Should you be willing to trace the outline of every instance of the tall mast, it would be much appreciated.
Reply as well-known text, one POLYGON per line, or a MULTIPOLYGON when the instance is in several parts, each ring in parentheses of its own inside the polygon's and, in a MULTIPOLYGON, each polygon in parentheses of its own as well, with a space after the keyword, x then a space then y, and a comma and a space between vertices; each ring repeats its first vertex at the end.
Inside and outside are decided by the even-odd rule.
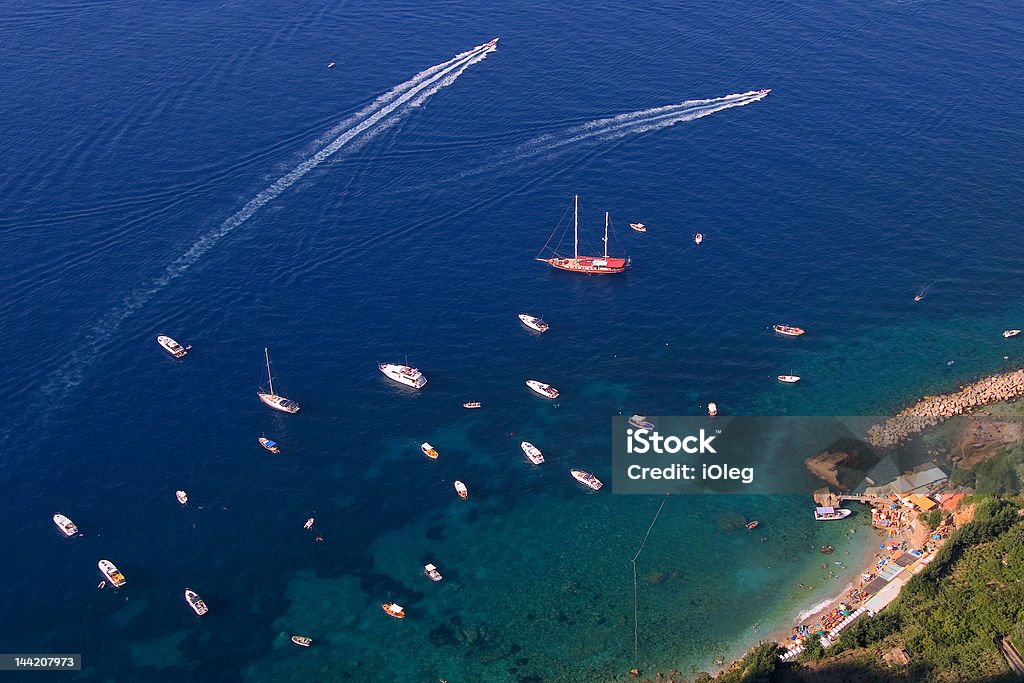
POLYGON ((265 347, 265 352, 267 369, 268 371, 269 392, 272 396, 274 393, 272 382, 272 376, 270 368, 269 355, 268 349, 269 348, 265 347))
POLYGON ((574 258, 578 258, 579 254, 578 253, 578 193, 574 197, 574 258))
POLYGON ((609 216, 609 212, 606 211, 605 232, 603 241, 604 243, 604 258, 607 259, 608 257, 608 238, 609 216))

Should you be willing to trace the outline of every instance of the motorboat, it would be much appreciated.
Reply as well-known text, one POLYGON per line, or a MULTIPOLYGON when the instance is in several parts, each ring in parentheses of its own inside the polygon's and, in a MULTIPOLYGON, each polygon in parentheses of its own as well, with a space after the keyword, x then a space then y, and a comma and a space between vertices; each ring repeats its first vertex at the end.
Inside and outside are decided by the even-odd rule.
POLYGON ((541 318, 524 313, 519 313, 518 317, 525 326, 539 333, 547 332, 550 326, 541 318))
POLYGON ((1003 332, 1004 338, 1009 338, 1014 337, 1022 333, 1020 329, 1008 329, 1003 332))
POLYGON ((656 429, 654 423, 649 422, 646 416, 633 414, 629 419, 629 424, 638 429, 652 430, 656 429))
POLYGON ((403 619, 406 615, 403 607, 396 603, 382 603, 382 608, 385 613, 392 617, 399 619, 403 619))
POLYGON ((309 648, 312 642, 312 638, 306 636, 296 635, 292 635, 290 639, 293 643, 299 646, 309 648))
POLYGON ((471 401, 463 403, 463 407, 467 409, 478 409, 482 407, 481 402, 477 401, 471 401))
POLYGON ((698 232, 694 236, 694 240, 695 244, 700 245, 702 242, 704 238, 703 234, 698 232))
POLYGON ((66 536, 71 537, 78 533, 78 528, 68 517, 60 513, 55 513, 52 518, 55 524, 66 536))
POLYGON ((263 403, 276 410, 292 414, 297 413, 300 408, 299 404, 296 402, 276 394, 273 387, 268 348, 265 348, 265 354, 268 377, 269 391, 264 392, 261 386, 258 396, 263 403))
POLYGON ((777 380, 783 383, 795 383, 802 379, 798 376, 793 375, 779 375, 777 380))
POLYGON ((468 490, 465 484, 459 480, 454 481, 454 487, 461 499, 466 500, 468 499, 468 490))
POLYGON ((426 385, 427 380, 421 371, 416 368, 405 365, 384 363, 378 363, 378 368, 385 376, 394 381, 416 389, 421 389, 426 385))
POLYGON ((559 394, 558 390, 548 384, 535 380, 526 380, 526 385, 533 391, 544 398, 553 399, 557 398, 559 394))
POLYGON ((538 465, 544 463, 544 458, 541 451, 531 443, 524 440, 521 444, 521 448, 526 456, 533 464, 538 465))
POLYGON ((422 452, 430 458, 435 460, 438 456, 438 451, 430 444, 427 442, 423 442, 420 447, 422 452))
POLYGON ((314 517, 309 517, 311 518, 308 518, 304 525, 304 529, 309 531, 313 527, 315 519, 314 517))
POLYGON ((923 299, 923 295, 919 294, 917 295, 915 295, 914 300, 916 302, 918 302, 922 300, 923 299))
POLYGON ((280 448, 276 442, 266 437, 259 437, 258 441, 263 448, 270 452, 274 454, 280 454, 280 448))
POLYGON ((486 47, 490 47, 492 48, 496 47, 497 44, 499 40, 498 36, 487 43, 485 45, 486 47))
POLYGON ((786 336, 796 337, 805 334, 805 330, 799 327, 783 324, 775 324, 772 329, 777 333, 786 336))
POLYGON ((188 588, 187 587, 184 591, 185 600, 198 616, 202 616, 208 612, 208 607, 196 592, 188 588))
POLYGON ((333 61, 331 61, 327 63, 327 68, 332 68, 334 67, 336 63, 333 61))
POLYGON ((713 402, 709 402, 707 405, 708 416, 716 416, 718 413, 717 403, 713 402))
POLYGON ((111 561, 103 559, 98 562, 98 566, 100 570, 109 581, 116 587, 122 587, 127 582, 124 576, 119 570, 111 561))
POLYGON ((188 501, 187 493, 183 490, 177 490, 175 494, 178 501, 181 505, 186 505, 188 501))
POLYGON ((647 227, 642 223, 629 223, 630 227, 637 232, 643 233, 647 232, 647 227))
POLYGON ((759 524, 759 521, 755 520, 750 522, 745 525, 748 530, 752 530, 756 528, 759 524))
POLYGON ((424 566, 424 575, 431 579, 432 581, 437 582, 442 581, 442 576, 434 564, 428 564, 424 566))
POLYGON ((599 490, 604 484, 595 476, 587 472, 580 470, 571 470, 571 475, 579 482, 594 490, 599 490))
POLYGON ((169 353, 176 358, 180 358, 186 355, 191 346, 183 346, 169 336, 164 335, 157 336, 157 343, 169 353))
POLYGON ((831 521, 844 519, 852 514, 852 510, 840 508, 826 507, 815 507, 814 518, 817 521, 831 521))
POLYGON ((757 95, 761 96, 765 96, 771 92, 773 90, 769 89, 761 89, 757 91, 757 95))

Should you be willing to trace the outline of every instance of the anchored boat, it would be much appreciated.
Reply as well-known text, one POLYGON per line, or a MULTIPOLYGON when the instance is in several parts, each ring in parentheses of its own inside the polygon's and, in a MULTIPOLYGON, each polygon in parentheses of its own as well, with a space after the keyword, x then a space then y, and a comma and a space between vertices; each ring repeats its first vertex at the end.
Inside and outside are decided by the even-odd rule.
POLYGON ((647 227, 642 223, 629 223, 630 226, 634 231, 643 233, 647 232, 647 227))
POLYGON ((438 453, 434 447, 430 444, 428 442, 424 442, 420 447, 422 452, 430 458, 435 460, 438 456, 438 453))
POLYGON ((599 490, 604 484, 595 476, 587 472, 580 470, 571 470, 571 475, 579 482, 594 490, 599 490))
POLYGON ((518 316, 522 323, 527 327, 539 333, 543 333, 549 330, 549 324, 539 317, 535 317, 525 313, 520 313, 518 316))
POLYGON ((78 528, 68 517, 60 513, 55 513, 53 516, 53 520, 55 524, 66 536, 71 537, 78 533, 78 528))
POLYGON ((1010 338, 1021 334, 1021 329, 1008 329, 1003 332, 1004 338, 1010 338))
POLYGON ((795 383, 802 379, 798 376, 793 375, 779 375, 778 380, 783 383, 795 383))
POLYGON ((471 401, 463 404, 463 407, 467 409, 478 409, 482 406, 481 402, 477 401, 471 401))
POLYGON ((548 384, 535 380, 527 380, 526 385, 533 391, 544 398, 553 399, 557 398, 559 394, 558 390, 548 384))
POLYGON ((306 636, 296 635, 292 635, 290 639, 295 644, 302 647, 309 647, 312 642, 312 638, 306 636))
POLYGON ((707 405, 707 409, 709 416, 716 416, 718 413, 718 408, 716 402, 709 402, 707 405))
POLYGON ((826 507, 815 507, 814 518, 817 521, 830 521, 844 519, 852 514, 852 510, 840 508, 826 507))
POLYGON ((541 451, 531 443, 524 440, 521 444, 521 448, 526 456, 533 464, 538 465, 544 463, 544 458, 541 451))
POLYGON ((280 448, 276 442, 264 436, 260 436, 258 440, 261 446, 268 451, 274 454, 280 454, 280 448))
POLYGON ((694 236, 694 238, 695 244, 700 245, 702 242, 704 238, 703 234, 698 232, 694 236))
POLYGON ((403 619, 406 615, 403 607, 396 603, 382 603, 382 608, 387 615, 399 619, 403 619))
POLYGON ((456 480, 454 483, 454 487, 461 499, 466 500, 468 499, 468 490, 466 486, 462 481, 456 480))
POLYGON ((434 564, 428 564, 424 566, 424 574, 434 582, 439 582, 442 580, 442 576, 434 564))
POLYGON ((186 355, 191 346, 183 346, 169 336, 163 335, 159 335, 157 339, 158 344, 174 357, 180 358, 186 355))
POLYGON ((536 260, 544 262, 556 269, 588 274, 611 274, 624 272, 630 265, 630 260, 625 258, 608 257, 608 232, 610 221, 609 212, 605 214, 604 252, 603 256, 586 256, 579 253, 578 195, 574 196, 574 251, 572 257, 563 257, 553 248, 549 247, 554 231, 541 251, 550 250, 554 255, 543 259, 539 254, 536 260))
POLYGON ((422 389, 428 381, 420 370, 406 365, 378 363, 378 368, 385 376, 394 381, 416 389, 422 389))
POLYGON ((628 419, 630 424, 638 429, 655 430, 655 425, 649 421, 645 416, 635 414, 628 419))
POLYGON ((208 612, 208 607, 196 592, 188 588, 186 588, 184 592, 185 600, 198 616, 202 616, 208 612))
POLYGON ((777 333, 786 336, 798 337, 805 334, 805 330, 801 328, 794 326, 783 324, 775 324, 772 329, 777 333))
POLYGON ((106 559, 98 561, 98 566, 100 570, 109 581, 116 587, 122 587, 127 582, 124 576, 112 562, 106 559))
POLYGON ((176 498, 181 505, 186 505, 188 501, 187 493, 183 490, 178 490, 175 492, 176 498))
POLYGON ((268 374, 269 391, 264 392, 261 387, 258 396, 263 403, 276 410, 292 414, 297 413, 300 408, 299 404, 296 402, 276 394, 273 387, 268 348, 265 348, 266 365, 268 374))

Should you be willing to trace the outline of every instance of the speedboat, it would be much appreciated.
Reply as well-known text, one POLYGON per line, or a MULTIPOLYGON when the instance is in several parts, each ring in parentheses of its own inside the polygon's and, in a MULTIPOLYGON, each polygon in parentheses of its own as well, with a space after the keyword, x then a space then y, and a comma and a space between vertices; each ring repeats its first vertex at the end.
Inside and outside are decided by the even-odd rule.
POLYGON ((463 403, 463 407, 467 409, 476 409, 481 408, 482 404, 478 401, 473 401, 469 402, 463 403))
POLYGON ((259 437, 258 442, 259 440, 260 445, 268 451, 275 454, 280 454, 280 449, 276 442, 266 437, 259 437))
POLYGON ((630 226, 634 231, 643 233, 647 231, 647 227, 642 223, 629 223, 630 226))
POLYGON ((396 603, 382 603, 382 608, 387 615, 398 619, 402 619, 406 617, 403 607, 396 603))
POLYGON ((527 457, 533 464, 538 465, 544 462, 544 458, 540 450, 530 442, 523 441, 521 444, 521 448, 527 457))
POLYGON ((406 365, 394 364, 378 363, 379 370, 387 377, 397 382, 416 389, 421 389, 426 385, 427 380, 421 371, 415 368, 406 365))
POLYGON ((529 328, 539 333, 544 333, 551 327, 541 318, 532 316, 525 313, 520 313, 518 316, 522 323, 529 328))
POLYGON ((438 453, 434 447, 430 444, 428 442, 424 442, 420 447, 422 452, 426 455, 432 459, 436 459, 438 457, 438 453))
POLYGON ((802 379, 798 376, 792 375, 779 375, 778 380, 783 383, 795 383, 802 379))
POLYGON ((308 530, 312 528, 314 524, 315 519, 315 517, 308 518, 304 525, 304 529, 308 530))
POLYGON ((184 347, 172 338, 165 335, 159 335, 157 339, 158 344, 174 357, 180 358, 186 355, 188 350, 191 349, 191 345, 184 347))
POLYGON ((914 300, 916 302, 918 302, 922 300, 923 299, 923 295, 917 294, 919 295, 915 295, 914 300))
POLYGON ((752 530, 756 528, 759 524, 760 523, 756 520, 750 522, 745 525, 748 530, 752 530))
POLYGON ((55 513, 53 516, 53 520, 56 525, 66 536, 71 537, 78 533, 78 528, 68 517, 60 513, 55 513))
POLYGON ((98 561, 98 566, 100 570, 115 587, 122 587, 127 582, 124 576, 112 562, 106 559, 98 561))
POLYGON ((773 90, 770 89, 762 89, 757 91, 757 95, 764 96, 768 94, 773 90))
POLYGON ((707 405, 707 409, 709 416, 716 416, 718 412, 717 404, 714 402, 709 402, 707 405))
POLYGON ((296 635, 292 635, 290 639, 295 644, 302 647, 309 647, 312 642, 312 638, 306 636, 296 635))
POLYGON ((327 68, 332 68, 335 66, 335 62, 334 61, 330 61, 327 65, 327 68))
POLYGON ((468 499, 468 490, 465 484, 459 480, 454 481, 454 487, 461 499, 466 500, 468 499))
POLYGON ((1022 331, 1019 329, 1008 329, 1003 332, 1004 338, 1010 338, 1019 335, 1022 331))
POLYGON ((498 36, 487 43, 486 44, 487 47, 496 47, 497 44, 499 40, 498 36))
POLYGON ((269 391, 265 392, 261 390, 257 393, 260 400, 273 409, 292 414, 297 413, 300 408, 298 403, 275 393, 273 388, 268 349, 265 348, 266 363, 268 374, 269 391))
POLYGON ((703 234, 699 232, 695 234, 694 238, 695 244, 699 245, 702 243, 703 239, 703 234))
POLYGON ((594 490, 599 490, 604 484, 595 476, 587 472, 580 470, 571 470, 571 475, 579 482, 594 490))
POLYGON ((795 337, 803 335, 806 331, 801 328, 784 324, 775 324, 772 329, 777 333, 786 336, 791 336, 795 337))
POLYGON ((852 510, 840 508, 826 507, 815 507, 814 518, 817 521, 828 521, 844 519, 845 518, 852 514, 852 510))
POLYGON ((533 391, 544 398, 553 399, 557 398, 559 394, 558 390, 548 384, 535 380, 527 380, 526 385, 533 391))
POLYGON ((187 493, 183 490, 177 490, 175 494, 178 501, 181 505, 186 505, 188 501, 187 493))
POLYGON ((184 592, 185 600, 196 613, 198 615, 202 616, 208 612, 208 608, 204 601, 200 598, 198 594, 190 589, 186 588, 184 592))
POLYGON ((655 430, 655 425, 647 420, 646 416, 638 415, 635 414, 629 418, 629 424, 630 424, 638 429, 655 430))
POLYGON ((434 564, 428 564, 424 566, 424 574, 434 582, 439 582, 442 580, 442 576, 434 564))

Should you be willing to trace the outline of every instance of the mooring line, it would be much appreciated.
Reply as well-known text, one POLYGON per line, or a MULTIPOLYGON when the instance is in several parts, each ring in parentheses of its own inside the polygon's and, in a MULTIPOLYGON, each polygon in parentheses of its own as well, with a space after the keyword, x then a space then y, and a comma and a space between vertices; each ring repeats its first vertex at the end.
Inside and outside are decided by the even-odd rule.
POLYGON ((634 660, 636 668, 639 669, 638 648, 638 614, 637 591, 637 576, 636 561, 642 552, 667 500, 669 495, 667 492, 653 518, 649 527, 637 552, 632 559, 634 596, 634 660))

